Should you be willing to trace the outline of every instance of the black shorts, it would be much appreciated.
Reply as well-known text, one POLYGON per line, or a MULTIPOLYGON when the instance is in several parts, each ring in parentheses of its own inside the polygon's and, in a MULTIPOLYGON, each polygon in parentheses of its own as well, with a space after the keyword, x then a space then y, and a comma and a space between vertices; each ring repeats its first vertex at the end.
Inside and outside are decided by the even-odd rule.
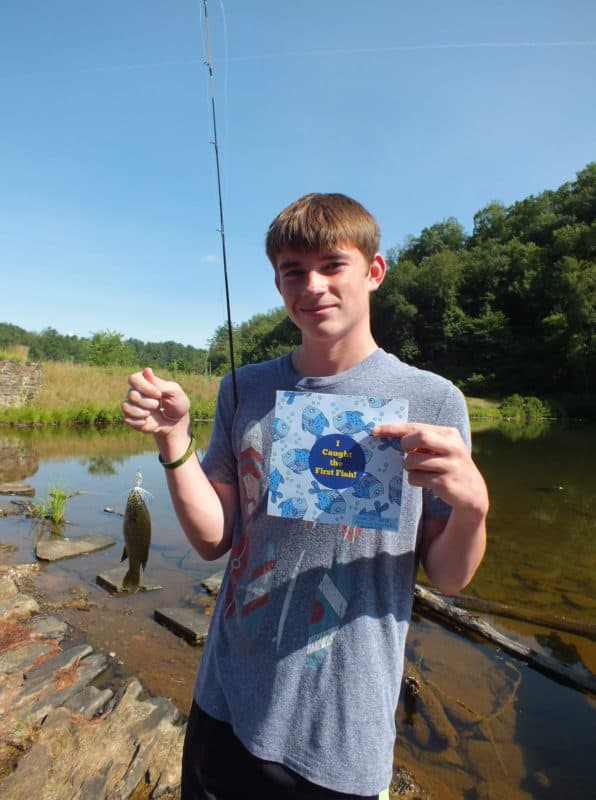
POLYGON ((378 795, 366 796, 342 793, 316 785, 281 764, 260 759, 251 754, 234 734, 231 726, 208 715, 193 701, 189 717, 183 751, 182 768, 182 800, 276 800, 377 800, 378 795))

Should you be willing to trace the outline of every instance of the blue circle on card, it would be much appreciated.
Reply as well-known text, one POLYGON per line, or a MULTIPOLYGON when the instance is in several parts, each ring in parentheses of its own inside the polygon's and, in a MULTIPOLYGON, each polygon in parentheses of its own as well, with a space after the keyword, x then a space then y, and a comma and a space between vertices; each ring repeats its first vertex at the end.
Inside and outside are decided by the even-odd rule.
POLYGON ((327 487, 338 489, 349 487, 359 479, 365 470, 366 459, 362 447, 351 437, 339 434, 333 434, 320 437, 310 450, 309 459, 309 466, 311 473, 316 481, 327 487))

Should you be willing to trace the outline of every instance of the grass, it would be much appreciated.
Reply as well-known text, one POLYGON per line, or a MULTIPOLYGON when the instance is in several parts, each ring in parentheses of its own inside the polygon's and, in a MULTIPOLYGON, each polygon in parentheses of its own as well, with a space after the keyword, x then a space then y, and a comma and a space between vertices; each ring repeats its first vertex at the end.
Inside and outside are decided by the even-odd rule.
MULTIPOLYGON (((20 408, 9 408, 0 410, 0 424, 17 425, 36 427, 102 427, 122 423, 122 414, 120 406, 128 388, 127 380, 131 369, 124 367, 99 367, 68 362, 43 362, 42 367, 42 387, 34 401, 20 408)), ((190 398, 191 404, 191 415, 193 419, 210 419, 214 417, 217 393, 220 379, 210 376, 162 371, 159 376, 180 383, 190 398)))
MULTIPOLYGON (((46 362, 42 364, 43 385, 35 400, 20 408, 0 409, 0 424, 17 426, 73 428, 82 429, 104 428, 122 423, 121 403, 127 391, 130 367, 102 367, 66 362, 46 362)), ((487 424, 511 418, 523 419, 557 415, 549 411, 549 405, 537 399, 513 395, 505 399, 470 396, 466 398, 471 419, 487 424)), ((160 377, 180 383, 190 398, 192 420, 213 420, 220 378, 205 375, 160 371, 160 377)))
POLYGON ((500 411, 501 400, 497 399, 491 399, 476 397, 466 397, 468 412, 471 418, 494 419, 502 419, 501 409, 500 411))
POLYGON ((0 350, 0 361, 7 360, 22 362, 27 361, 29 348, 24 345, 11 345, 0 350))
POLYGON ((66 492, 63 488, 56 486, 50 486, 48 492, 48 497, 46 501, 41 503, 31 503, 30 505, 33 516, 42 520, 49 519, 55 526, 65 522, 65 514, 67 505, 72 495, 66 492))

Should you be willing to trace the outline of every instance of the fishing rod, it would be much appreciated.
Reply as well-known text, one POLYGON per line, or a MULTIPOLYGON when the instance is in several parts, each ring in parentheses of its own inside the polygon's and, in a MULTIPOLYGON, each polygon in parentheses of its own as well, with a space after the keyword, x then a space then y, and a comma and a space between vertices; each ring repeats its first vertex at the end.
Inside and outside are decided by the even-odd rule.
POLYGON ((213 138, 212 142, 214 149, 216 168, 220 225, 219 229, 221 241, 227 313, 227 325, 233 389, 234 404, 236 408, 238 399, 235 364, 229 285, 225 236, 223 204, 221 185, 221 177, 216 119, 215 94, 215 89, 208 19, 208 8, 207 0, 202 0, 205 38, 205 46, 207 51, 205 65, 208 71, 208 79, 211 109, 211 114, 213 130, 213 138))

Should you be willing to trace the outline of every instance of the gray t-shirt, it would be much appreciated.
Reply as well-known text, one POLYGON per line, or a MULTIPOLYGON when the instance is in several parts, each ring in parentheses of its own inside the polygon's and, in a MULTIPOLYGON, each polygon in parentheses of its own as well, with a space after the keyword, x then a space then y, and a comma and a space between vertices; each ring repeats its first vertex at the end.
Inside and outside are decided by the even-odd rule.
POLYGON ((210 480, 239 485, 241 511, 234 527, 232 549, 200 665, 194 695, 202 710, 230 724, 246 748, 259 758, 282 763, 314 783, 346 793, 372 795, 385 789, 391 781, 396 709, 402 676, 405 641, 412 608, 420 519, 448 516, 450 507, 432 493, 410 485, 404 477, 399 532, 309 522, 267 515, 269 463, 273 438, 276 390, 408 399, 410 421, 458 427, 469 446, 469 425, 464 398, 452 383, 436 375, 411 367, 380 349, 349 371, 326 377, 302 377, 293 369, 290 355, 260 364, 245 366, 237 371, 238 406, 235 410, 230 374, 222 382, 212 440, 202 463, 210 480))

